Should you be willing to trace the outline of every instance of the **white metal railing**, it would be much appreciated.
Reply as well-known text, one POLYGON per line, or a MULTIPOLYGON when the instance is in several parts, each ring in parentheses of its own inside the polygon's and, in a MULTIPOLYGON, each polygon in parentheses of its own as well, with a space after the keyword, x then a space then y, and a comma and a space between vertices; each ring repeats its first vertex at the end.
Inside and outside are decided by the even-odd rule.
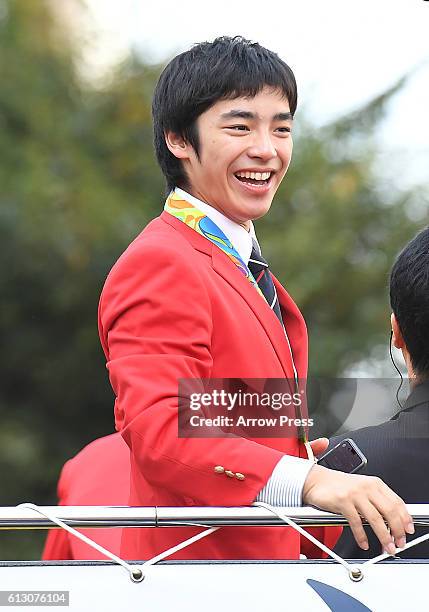
MULTIPOLYGON (((126 507, 104 506, 66 506, 42 507, 31 504, 24 504, 14 507, 0 507, 0 529, 45 528, 57 527, 64 529, 100 552, 112 561, 120 565, 127 571, 132 582, 140 582, 145 579, 148 568, 225 526, 289 526, 307 538, 347 570, 350 580, 354 582, 361 581, 367 568, 391 556, 394 553, 384 553, 366 561, 359 566, 351 564, 312 535, 303 527, 329 525, 329 526, 346 524, 344 517, 310 507, 278 508, 259 502, 251 507, 126 507), (136 566, 129 563, 82 533, 78 532, 75 528, 102 527, 172 527, 174 526, 199 526, 204 530, 136 566)), ((408 510, 415 524, 429 527, 429 505, 408 505, 408 510)), ((396 549, 395 553, 416 546, 429 539, 429 532, 405 544, 404 548, 396 549)))
MULTIPOLYGON (((105 506, 41 506, 40 510, 53 514, 70 526, 78 528, 91 527, 153 527, 194 526, 199 525, 208 527, 221 526, 285 526, 284 522, 267 509, 259 507, 127 507, 105 506)), ((48 519, 33 509, 18 507, 0 507, 0 529, 37 528, 48 528, 57 527, 48 519)), ((312 507, 294 507, 277 509, 301 526, 344 525, 348 523, 343 516, 319 510, 312 507)), ((407 508, 416 525, 429 526, 429 504, 409 504, 407 508)))

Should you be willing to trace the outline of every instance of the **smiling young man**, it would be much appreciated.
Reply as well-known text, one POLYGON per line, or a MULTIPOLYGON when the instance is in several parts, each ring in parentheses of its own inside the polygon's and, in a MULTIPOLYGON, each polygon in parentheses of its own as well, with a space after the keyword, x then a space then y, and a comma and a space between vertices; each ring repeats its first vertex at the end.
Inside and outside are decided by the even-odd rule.
MULTIPOLYGON (((130 505, 157 506, 225 506, 248 505, 257 500, 282 506, 313 504, 346 515, 358 541, 365 548, 366 540, 359 514, 367 517, 385 547, 393 547, 393 539, 384 524, 385 518, 397 543, 404 543, 405 531, 412 531, 411 519, 401 499, 379 480, 331 472, 307 459, 302 444, 295 438, 248 439, 230 436, 214 438, 186 438, 178 436, 178 400, 180 379, 305 379, 307 372, 307 332, 301 313, 289 295, 269 271, 255 236, 253 222, 268 212, 277 189, 288 168, 292 152, 292 121, 297 102, 296 83, 291 69, 274 53, 245 39, 222 37, 211 43, 202 43, 173 59, 161 74, 154 96, 153 113, 156 155, 167 182, 168 196, 162 215, 151 222, 126 250, 108 276, 100 301, 99 330, 114 393, 116 423, 131 451, 130 505)), ((175 558, 298 558, 301 548, 299 535, 288 528, 223 528, 180 552, 175 558)), ((124 529, 122 553, 127 558, 149 558, 197 533, 200 529, 124 529)), ((313 449, 321 451, 327 442, 318 441, 313 449)), ((326 530, 326 542, 333 544, 333 534, 326 530)))

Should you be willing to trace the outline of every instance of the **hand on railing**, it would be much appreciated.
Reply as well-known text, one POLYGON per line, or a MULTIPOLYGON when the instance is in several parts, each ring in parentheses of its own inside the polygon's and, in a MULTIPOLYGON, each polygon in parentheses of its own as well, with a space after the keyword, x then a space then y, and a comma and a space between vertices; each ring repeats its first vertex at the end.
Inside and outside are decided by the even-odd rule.
POLYGON ((364 550, 368 550, 368 540, 362 524, 362 516, 366 519, 379 539, 384 549, 392 555, 395 551, 395 546, 402 548, 406 542, 405 534, 414 534, 413 521, 402 499, 397 495, 379 478, 345 473, 328 469, 316 464, 310 471, 305 483, 303 491, 303 503, 343 515, 348 521, 357 543, 364 550))

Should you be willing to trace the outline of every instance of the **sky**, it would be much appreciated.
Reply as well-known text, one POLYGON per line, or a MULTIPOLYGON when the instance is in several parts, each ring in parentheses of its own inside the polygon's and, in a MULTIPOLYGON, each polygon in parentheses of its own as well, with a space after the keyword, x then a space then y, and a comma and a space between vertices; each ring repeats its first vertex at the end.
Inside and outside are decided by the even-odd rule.
POLYGON ((100 70, 122 57, 132 48, 141 53, 145 60, 154 63, 162 62, 200 40, 211 40, 217 36, 239 34, 257 41, 278 53, 294 70, 298 83, 301 105, 315 125, 320 125, 361 105, 391 85, 405 73, 415 71, 404 90, 392 101, 388 114, 379 131, 381 171, 402 187, 427 181, 429 155, 427 111, 429 104, 429 2, 424 0, 362 0, 355 2, 340 0, 270 0, 269 4, 250 0, 244 3, 221 0, 214 2, 163 0, 148 3, 141 0, 86 0, 91 10, 93 35, 88 60, 94 70, 100 70))

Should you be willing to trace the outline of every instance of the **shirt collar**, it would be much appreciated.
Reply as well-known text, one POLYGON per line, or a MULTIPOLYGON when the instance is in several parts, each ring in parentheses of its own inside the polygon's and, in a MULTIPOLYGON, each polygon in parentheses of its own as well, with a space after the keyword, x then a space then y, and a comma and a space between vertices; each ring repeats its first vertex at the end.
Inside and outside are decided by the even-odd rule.
POLYGON ((250 221, 250 230, 248 231, 242 226, 228 218, 222 213, 210 205, 198 199, 180 188, 176 187, 174 191, 179 197, 193 205, 199 210, 207 215, 223 232, 231 242, 245 264, 248 265, 252 249, 252 237, 257 241, 254 226, 252 221, 250 221))

